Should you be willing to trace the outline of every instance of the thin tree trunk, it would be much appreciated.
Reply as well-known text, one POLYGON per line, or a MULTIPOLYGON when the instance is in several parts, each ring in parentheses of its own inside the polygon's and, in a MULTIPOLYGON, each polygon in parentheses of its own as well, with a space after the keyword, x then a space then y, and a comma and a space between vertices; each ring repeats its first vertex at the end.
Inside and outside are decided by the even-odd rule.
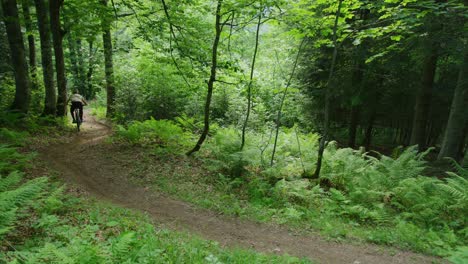
POLYGON ((57 116, 65 116, 66 114, 67 93, 65 72, 65 68, 63 48, 63 36, 65 32, 61 29, 60 14, 60 10, 64 0, 49 0, 49 4, 50 20, 53 43, 55 57, 55 61, 57 84, 58 89, 57 108, 57 116))
MULTIPOLYGON (((114 82, 113 63, 112 36, 111 38, 110 24, 103 21, 102 23, 103 29, 103 44, 104 48, 105 70, 106 81, 107 101, 107 106, 106 117, 113 117, 115 113, 115 91, 114 82)), ((101 0, 101 3, 105 6, 107 6, 107 0, 101 0)))
POLYGON ((460 145, 464 145, 463 138, 463 133, 468 121, 468 49, 465 48, 463 62, 459 71, 456 89, 454 93, 449 117, 443 140, 441 149, 438 156, 438 160, 448 156, 456 160, 460 159, 459 154, 460 145))
POLYGON ((370 149, 372 139, 372 135, 374 124, 376 117, 376 113, 375 109, 374 109, 368 122, 368 124, 365 133, 363 144, 366 150, 369 151, 370 149))
POLYGON ((37 84, 37 80, 36 57, 36 50, 34 36, 32 32, 33 32, 33 28, 31 20, 29 8, 30 2, 25 0, 22 3, 23 16, 24 16, 25 23, 28 42, 29 56, 29 68, 31 75, 31 89, 36 90, 38 86, 37 84))
POLYGON ((353 105, 351 109, 351 113, 350 122, 348 130, 348 136, 349 134, 348 143, 348 147, 353 148, 355 148, 356 142, 356 136, 357 128, 359 123, 360 111, 360 106, 354 105, 353 105))
POLYGON ((242 151, 244 147, 245 143, 245 135, 248 122, 250 115, 251 108, 252 94, 252 88, 256 59, 258 51, 259 41, 259 36, 261 24, 262 12, 264 10, 260 10, 259 16, 258 19, 256 32, 255 45, 250 74, 250 77, 248 85, 247 94, 247 101, 248 99, 246 116, 242 129, 242 133, 240 150, 242 151))
POLYGON ((78 74, 79 82, 79 90, 82 91, 82 95, 86 97, 87 98, 89 98, 89 94, 87 93, 86 84, 86 77, 85 70, 84 55, 83 57, 84 52, 82 52, 82 43, 81 39, 78 38, 75 42, 76 43, 77 59, 78 74))
POLYGON ((200 137, 193 149, 186 154, 189 156, 195 152, 199 151, 207 136, 209 131, 210 119, 210 108, 213 90, 214 84, 216 80, 218 48, 221 34, 222 30, 221 19, 221 9, 223 0, 218 0, 217 3, 216 13, 215 32, 215 37, 212 48, 212 55, 211 72, 207 87, 208 88, 204 112, 204 128, 200 137))
POLYGON ((57 98, 56 93, 54 82, 54 72, 52 58, 52 47, 50 34, 51 34, 50 30, 49 19, 47 15, 47 9, 46 5, 45 0, 35 0, 36 11, 37 15, 38 25, 41 47, 41 60, 43 71, 43 76, 45 88, 45 98, 43 114, 46 115, 56 115, 56 102, 57 98))
POLYGON ((92 84, 93 69, 95 68, 93 67, 94 61, 94 55, 93 44, 93 40, 89 40, 89 53, 88 64, 88 68, 86 76, 86 80, 87 92, 89 98, 93 98, 95 96, 94 91, 92 84))
POLYGON ((21 28, 16 0, 1 0, 3 12, 4 21, 11 53, 11 60, 14 72, 16 88, 14 101, 10 109, 24 113, 25 113, 29 110, 30 92, 30 82, 28 70, 28 65, 26 59, 25 50, 21 28))
MULTIPOLYGON (((76 48, 74 39, 72 35, 72 33, 68 33, 67 36, 67 42, 69 51, 70 67, 73 77, 73 84, 74 88, 79 88, 79 77, 78 71, 77 56, 76 48)), ((81 90, 79 89, 81 95, 82 93, 83 95, 82 90, 81 90)))
POLYGON ((316 165, 316 169, 313 176, 315 178, 319 178, 322 164, 323 154, 325 148, 325 144, 328 139, 329 130, 330 122, 330 114, 331 110, 330 108, 331 86, 331 82, 334 76, 334 72, 337 56, 337 33, 338 21, 341 11, 342 4, 343 0, 339 0, 338 7, 336 14, 333 30, 333 43, 334 47, 332 59, 327 85, 325 89, 325 98, 324 129, 323 134, 320 140, 318 152, 318 156, 316 165))
POLYGON ((275 156, 278 138, 279 134, 279 130, 281 126, 282 109, 290 86, 296 70, 300 54, 301 54, 302 48, 305 42, 306 38, 304 38, 301 43, 296 56, 292 71, 289 79, 285 88, 285 90, 281 99, 280 106, 278 110, 276 122, 276 126, 275 137, 270 164, 270 166, 273 166, 274 162, 274 158, 275 156))

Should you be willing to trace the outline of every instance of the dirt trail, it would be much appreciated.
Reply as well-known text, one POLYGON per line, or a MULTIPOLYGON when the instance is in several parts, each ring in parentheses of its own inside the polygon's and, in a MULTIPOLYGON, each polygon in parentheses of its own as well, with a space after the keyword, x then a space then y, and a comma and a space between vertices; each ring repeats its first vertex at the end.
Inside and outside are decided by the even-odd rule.
POLYGON ((265 253, 286 254, 302 257, 306 257, 319 263, 381 264, 390 263, 425 263, 444 262, 438 259, 395 249, 388 249, 374 245, 354 245, 327 241, 318 236, 307 236, 293 234, 285 228, 273 225, 261 224, 235 218, 223 216, 211 211, 197 208, 188 203, 170 198, 163 194, 154 192, 130 183, 126 178, 131 169, 104 157, 115 155, 100 148, 103 139, 111 133, 110 127, 96 121, 93 117, 85 113, 85 121, 82 131, 71 138, 70 142, 55 145, 40 150, 40 157, 54 169, 58 171, 66 182, 76 184, 99 199, 103 199, 122 206, 147 212, 156 222, 173 229, 184 230, 195 233, 204 238, 217 241, 223 246, 249 248, 265 253))

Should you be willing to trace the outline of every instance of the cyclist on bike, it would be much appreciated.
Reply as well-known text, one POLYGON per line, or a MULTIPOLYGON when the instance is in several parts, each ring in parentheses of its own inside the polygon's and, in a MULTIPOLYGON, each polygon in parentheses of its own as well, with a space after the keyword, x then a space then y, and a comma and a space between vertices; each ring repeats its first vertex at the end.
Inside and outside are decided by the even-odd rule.
POLYGON ((75 117, 73 114, 74 110, 78 108, 80 111, 80 118, 83 123, 83 105, 87 105, 87 102, 82 95, 79 94, 78 90, 75 89, 74 92, 69 99, 71 102, 70 112, 71 112, 73 120, 73 123, 76 123, 75 117))

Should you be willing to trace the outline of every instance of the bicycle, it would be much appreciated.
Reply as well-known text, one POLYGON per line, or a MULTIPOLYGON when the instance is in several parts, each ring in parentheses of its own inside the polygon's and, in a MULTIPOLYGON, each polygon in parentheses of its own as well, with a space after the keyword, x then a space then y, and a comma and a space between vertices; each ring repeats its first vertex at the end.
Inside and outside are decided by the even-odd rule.
POLYGON ((82 121, 80 117, 80 110, 81 109, 78 108, 74 109, 74 110, 72 114, 76 123, 77 127, 77 130, 79 133, 80 129, 80 128, 82 121))

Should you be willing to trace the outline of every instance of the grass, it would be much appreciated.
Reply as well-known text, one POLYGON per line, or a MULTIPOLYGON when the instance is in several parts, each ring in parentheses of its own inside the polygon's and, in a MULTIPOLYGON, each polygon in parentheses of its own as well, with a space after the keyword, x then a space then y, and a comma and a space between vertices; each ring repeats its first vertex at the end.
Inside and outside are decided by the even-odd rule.
POLYGON ((274 190, 255 175, 246 176, 234 179, 217 172, 210 171, 202 156, 196 159, 187 158, 181 155, 171 155, 159 156, 149 148, 140 153, 139 158, 131 161, 136 169, 131 177, 137 183, 169 194, 180 199, 193 203, 201 207, 221 212, 227 215, 237 216, 261 222, 274 222, 291 227, 297 230, 319 231, 324 237, 338 241, 369 242, 392 246, 433 255, 443 256, 450 255, 452 248, 448 245, 460 244, 459 240, 448 227, 444 232, 421 228, 410 221, 398 221, 397 225, 381 224, 368 224, 343 217, 338 217, 335 213, 327 212, 330 208, 323 204, 314 206, 301 204, 300 199, 296 201, 285 202, 275 198, 279 194, 273 194, 274 190))
POLYGON ((231 263, 310 263, 309 261, 287 256, 277 256, 261 254, 250 250, 236 249, 223 249, 216 242, 204 240, 196 236, 181 232, 177 232, 155 226, 147 215, 107 204, 88 199, 68 197, 66 201, 66 208, 62 208, 60 215, 54 214, 38 216, 20 229, 32 228, 32 235, 18 234, 20 236, 11 236, 4 242, 13 243, 15 251, 0 251, 0 258, 7 263, 69 263, 231 263))
MULTIPOLYGON (((92 263, 264 263, 311 263, 310 261, 285 255, 281 256, 263 254, 249 250, 231 248, 227 249, 212 241, 205 240, 189 233, 174 231, 154 225, 151 219, 145 214, 104 203, 79 195, 80 191, 74 188, 66 188, 58 181, 45 176, 40 178, 41 187, 36 187, 33 194, 21 186, 35 187, 31 179, 44 174, 54 175, 54 173, 45 169, 43 165, 33 159, 33 155, 18 152, 13 146, 28 145, 27 134, 17 133, 15 137, 11 137, 14 132, 5 130, 0 145, 0 155, 6 155, 9 159, 2 159, 0 170, 3 176, 25 170, 27 165, 29 174, 25 175, 21 183, 15 184, 0 175, 0 205, 14 210, 7 212, 0 211, 0 263, 92 263), (16 204, 19 208, 3 203, 6 201, 16 204), (10 199, 21 199, 21 203, 10 199), (23 194, 18 195, 20 188, 23 194), (15 216, 11 217, 12 212, 15 216)), ((16 177, 22 177, 20 172, 16 177)))

